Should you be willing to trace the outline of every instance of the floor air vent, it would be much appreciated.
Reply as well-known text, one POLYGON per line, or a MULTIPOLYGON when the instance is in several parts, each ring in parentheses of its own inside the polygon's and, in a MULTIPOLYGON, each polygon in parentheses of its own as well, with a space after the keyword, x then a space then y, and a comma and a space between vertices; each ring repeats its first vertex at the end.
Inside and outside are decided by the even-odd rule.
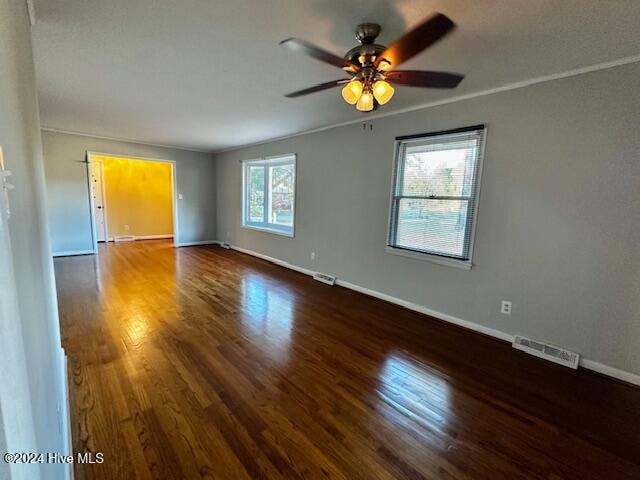
POLYGON ((114 239, 115 242, 126 242, 135 241, 136 237, 132 235, 129 235, 125 236, 115 236, 114 239))
POLYGON ((575 369, 577 369, 579 361, 579 354, 559 347, 547 344, 523 337, 519 336, 515 336, 513 343, 513 347, 535 356, 575 369))
POLYGON ((230 243, 226 242, 221 242, 220 245, 221 247, 226 249, 230 249, 231 247, 230 243))
POLYGON ((335 283, 336 278, 337 277, 326 274, 318 272, 315 272, 313 276, 314 279, 321 282, 325 283, 329 285, 334 285, 335 283))

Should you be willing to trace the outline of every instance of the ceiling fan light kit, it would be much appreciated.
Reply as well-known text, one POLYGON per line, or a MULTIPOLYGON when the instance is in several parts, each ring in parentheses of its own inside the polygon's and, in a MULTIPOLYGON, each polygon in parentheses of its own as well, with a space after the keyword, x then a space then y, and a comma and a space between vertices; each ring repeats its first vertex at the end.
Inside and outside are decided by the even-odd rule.
POLYGON ((456 27, 446 15, 437 13, 401 37, 388 47, 376 44, 375 40, 381 31, 380 25, 373 23, 361 23, 356 30, 356 39, 361 43, 347 52, 344 57, 337 56, 303 40, 292 38, 282 41, 281 45, 342 69, 352 77, 323 83, 285 95, 290 99, 342 85, 342 97, 348 104, 355 105, 357 110, 368 113, 380 105, 384 105, 390 101, 396 91, 392 84, 425 88, 455 88, 465 76, 459 74, 433 71, 394 70, 400 65, 435 43, 456 27))
POLYGON ((391 99, 394 94, 395 90, 389 83, 383 80, 379 80, 374 83, 373 88, 373 94, 376 100, 380 105, 384 105, 391 99))
POLYGON ((352 105, 356 104, 363 92, 363 84, 358 80, 351 80, 342 90, 342 95, 344 100, 348 103, 352 105))
POLYGON ((374 98, 370 90, 365 89, 363 93, 358 100, 356 104, 357 110, 364 112, 368 112, 374 110, 374 98))

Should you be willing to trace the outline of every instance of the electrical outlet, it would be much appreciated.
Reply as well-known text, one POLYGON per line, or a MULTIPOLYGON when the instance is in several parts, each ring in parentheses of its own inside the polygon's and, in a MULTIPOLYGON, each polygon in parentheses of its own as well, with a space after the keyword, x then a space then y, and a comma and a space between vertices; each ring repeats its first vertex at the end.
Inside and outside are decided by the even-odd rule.
POLYGON ((228 230, 226 233, 226 238, 230 238, 230 233, 228 230))
POLYGON ((503 300, 501 303, 501 313, 507 315, 511 315, 512 309, 512 302, 510 301, 503 300))
POLYGON ((311 252, 310 256, 311 260, 315 260, 316 256, 316 253, 315 252, 311 252))
POLYGON ((181 193, 178 194, 178 199, 181 200, 183 199, 183 194, 181 193))
POLYGON ((129 231, 130 227, 129 225, 124 225, 124 229, 125 231, 129 231))

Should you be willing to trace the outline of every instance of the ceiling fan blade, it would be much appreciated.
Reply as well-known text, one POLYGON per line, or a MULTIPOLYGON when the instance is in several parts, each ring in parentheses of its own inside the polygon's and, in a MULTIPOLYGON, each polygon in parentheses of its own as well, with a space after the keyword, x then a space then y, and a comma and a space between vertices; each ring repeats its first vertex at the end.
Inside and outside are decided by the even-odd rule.
POLYGON ((448 33, 456 27, 453 21, 443 14, 438 13, 433 16, 405 34, 390 45, 379 55, 376 64, 379 64, 382 59, 387 60, 391 65, 391 69, 395 68, 416 55, 442 38, 448 33))
POLYGON ((336 80, 319 84, 308 88, 290 93, 285 95, 285 97, 290 98, 294 98, 306 95, 338 86, 342 84, 346 84, 351 80, 347 79, 339 79, 341 80, 336 80))
POLYGON ((289 38, 280 42, 280 45, 287 47, 289 50, 307 55, 319 60, 350 72, 355 72, 359 69, 356 65, 334 54, 303 40, 295 38, 289 38))
POLYGON ((455 88, 464 79, 464 75, 446 72, 410 70, 397 70, 388 72, 385 76, 392 84, 404 85, 408 86, 430 88, 455 88))

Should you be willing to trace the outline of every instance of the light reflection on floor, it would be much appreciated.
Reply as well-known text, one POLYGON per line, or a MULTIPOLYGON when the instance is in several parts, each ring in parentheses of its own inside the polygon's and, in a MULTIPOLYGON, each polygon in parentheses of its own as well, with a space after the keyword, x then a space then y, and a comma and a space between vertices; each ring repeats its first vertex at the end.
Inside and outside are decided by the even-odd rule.
MULTIPOLYGON (((95 304, 101 304, 100 310, 96 312, 100 317, 116 319, 116 323, 124 321, 127 342, 140 348, 152 338, 159 325, 181 325, 176 310, 181 307, 176 284, 179 262, 176 255, 162 265, 153 264, 141 274, 134 269, 129 267, 129 263, 147 262, 148 257, 142 253, 125 258, 123 254, 128 250, 135 250, 136 244, 119 244, 99 243, 99 254, 92 257, 90 276, 96 286, 95 293, 99 300, 95 304), (162 309, 157 309, 153 302, 149 302, 149 298, 160 293, 166 302, 162 309), (111 270, 122 267, 124 272, 114 277, 111 270), (119 302, 103 303, 103 298, 118 298, 119 302)), ((169 243, 158 243, 152 245, 159 250, 173 248, 169 243)))
POLYGON ((252 338, 259 337, 261 342, 267 341, 270 348, 270 356, 273 355, 274 360, 284 363, 288 360, 292 329, 294 325, 294 314, 293 293, 284 286, 270 284, 265 277, 250 273, 241 278, 241 302, 242 308, 240 319, 245 334, 252 338))
POLYGON ((378 411, 394 424, 398 417, 393 412, 400 412, 417 422, 431 429, 442 431, 447 429, 452 400, 450 384, 434 370, 404 353, 397 351, 392 351, 387 356, 378 375, 378 387, 376 392, 379 398, 378 411))
POLYGON ((144 340, 147 336, 149 332, 149 321, 143 314, 139 313, 132 313, 127 320, 127 324, 126 329, 128 336, 132 344, 137 345, 144 340))

